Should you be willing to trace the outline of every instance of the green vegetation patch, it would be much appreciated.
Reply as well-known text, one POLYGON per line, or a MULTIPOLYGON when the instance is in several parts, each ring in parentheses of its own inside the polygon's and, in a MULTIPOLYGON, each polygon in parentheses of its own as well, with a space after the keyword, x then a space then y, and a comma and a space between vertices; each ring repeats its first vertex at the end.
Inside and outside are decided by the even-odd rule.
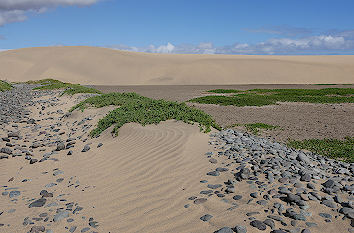
POLYGON ((13 87, 12 85, 5 81, 0 80, 0 91, 3 91, 1 92, 6 91, 12 89, 13 87))
POLYGON ((255 134, 258 134, 260 130, 260 129, 269 130, 275 129, 279 127, 280 126, 276 126, 263 123, 249 123, 251 124, 246 124, 244 125, 248 131, 250 131, 255 134))
POLYGON ((242 92, 241 90, 231 89, 213 89, 215 90, 210 90, 206 92, 217 93, 238 93, 242 92))
POLYGON ((354 88, 326 88, 324 89, 254 89, 250 90, 240 93, 236 93, 231 96, 207 96, 195 98, 189 101, 198 103, 207 104, 232 105, 242 107, 245 106, 260 106, 276 104, 278 102, 297 102, 320 103, 354 103, 354 88))
POLYGON ((209 132, 212 126, 220 131, 221 127, 215 123, 211 116, 198 109, 193 108, 188 106, 184 103, 180 103, 162 100, 156 100, 141 96, 135 93, 111 93, 98 96, 91 97, 74 106, 70 111, 77 109, 83 110, 89 106, 98 107, 102 107, 112 105, 121 106, 107 114, 104 118, 100 119, 97 126, 90 134, 93 137, 97 137, 106 129, 113 125, 115 126, 112 132, 117 135, 120 128, 126 123, 135 122, 144 126, 150 124, 158 124, 159 122, 173 119, 185 122, 186 123, 198 123, 201 130, 205 132, 209 132))
POLYGON ((96 93, 100 94, 101 92, 93 88, 91 88, 77 84, 65 83, 58 80, 50 79, 42 79, 44 80, 30 81, 26 82, 29 84, 39 84, 43 85, 35 88, 33 89, 38 90, 48 90, 65 89, 62 95, 66 94, 71 95, 73 95, 79 93, 96 93))
POLYGON ((316 153, 325 156, 335 159, 341 159, 347 162, 354 163, 354 137, 347 137, 343 140, 333 139, 311 139, 300 141, 292 140, 288 142, 288 146, 298 149, 305 149, 316 153))

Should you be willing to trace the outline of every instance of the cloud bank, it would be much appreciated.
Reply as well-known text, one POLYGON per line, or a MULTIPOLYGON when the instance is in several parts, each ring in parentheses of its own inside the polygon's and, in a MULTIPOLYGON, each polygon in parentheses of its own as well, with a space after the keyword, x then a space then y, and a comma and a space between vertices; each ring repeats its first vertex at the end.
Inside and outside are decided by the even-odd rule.
POLYGON ((190 54, 263 54, 270 55, 274 54, 285 55, 314 54, 354 54, 354 30, 349 30, 345 31, 340 31, 314 36, 310 36, 298 38, 282 37, 284 38, 275 38, 254 44, 240 43, 235 43, 231 45, 221 46, 215 46, 209 42, 196 45, 190 44, 185 44, 175 45, 169 42, 165 45, 150 45, 146 47, 136 47, 124 45, 118 45, 108 46, 111 48, 138 52, 161 53, 190 54))
POLYGON ((0 26, 2 26, 9 23, 23 21, 27 19, 27 15, 31 13, 43 13, 49 9, 54 8, 60 6, 85 6, 92 5, 100 0, 0 0, 0 26))

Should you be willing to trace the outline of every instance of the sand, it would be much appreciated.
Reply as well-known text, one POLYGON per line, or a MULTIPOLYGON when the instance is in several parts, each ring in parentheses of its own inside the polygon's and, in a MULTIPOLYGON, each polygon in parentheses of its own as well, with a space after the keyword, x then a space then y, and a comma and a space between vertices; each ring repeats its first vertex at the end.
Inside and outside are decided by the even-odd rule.
MULTIPOLYGON (((258 219, 265 219, 268 214, 263 212, 264 207, 253 202, 248 204, 250 188, 246 182, 237 183, 236 194, 243 195, 243 199, 236 202, 238 207, 229 209, 234 206, 233 194, 221 199, 215 195, 208 197, 207 203, 193 204, 193 200, 188 200, 191 196, 206 197, 198 192, 208 189, 200 180, 208 180, 208 184, 221 184, 228 179, 233 179, 233 175, 237 170, 237 166, 233 165, 223 156, 217 156, 218 163, 212 164, 205 154, 211 151, 217 155, 221 145, 211 137, 215 130, 208 134, 200 132, 197 126, 171 120, 155 125, 142 126, 134 123, 126 124, 121 128, 117 137, 112 137, 110 128, 98 138, 84 140, 89 131, 82 132, 83 127, 96 125, 97 121, 115 107, 111 106, 99 109, 91 108, 83 112, 76 110, 71 115, 60 120, 57 110, 63 110, 64 114, 75 104, 85 97, 81 95, 63 96, 55 95, 60 99, 55 105, 46 107, 44 115, 39 115, 40 105, 31 106, 32 115, 42 127, 38 129, 25 123, 17 124, 23 136, 28 137, 28 142, 22 140, 21 144, 31 145, 32 140, 44 138, 37 133, 59 123, 61 123, 60 132, 64 132, 62 138, 66 138, 68 132, 76 132, 73 136, 82 136, 82 140, 77 140, 72 155, 67 155, 68 150, 60 151, 49 160, 31 165, 22 156, 0 160, 0 184, 10 188, 17 187, 21 194, 15 202, 6 196, 0 196, 0 210, 4 211, 0 219, 4 232, 28 232, 32 226, 22 226, 25 217, 33 218, 44 212, 48 213, 52 219, 58 207, 66 208, 64 204, 72 202, 83 208, 79 213, 73 214, 59 222, 37 223, 56 232, 66 232, 73 226, 78 226, 76 233, 88 226, 88 219, 92 218, 99 223, 98 228, 91 228, 90 232, 144 232, 148 233, 169 232, 213 232, 225 226, 233 227, 237 225, 245 225, 250 233, 259 231, 249 226, 246 213, 259 210, 258 219), (55 196, 48 199, 47 205, 55 201, 60 206, 33 208, 28 208, 28 204, 40 197, 39 193, 44 188, 55 196), (218 167, 229 167, 231 172, 226 172, 217 177, 207 176, 206 173, 218 167), (199 219, 207 213, 215 216, 208 222, 204 222, 199 219), (87 117, 93 118, 81 126, 76 123, 87 117), (80 151, 85 144, 90 144, 91 149, 84 153, 80 151), (44 187, 51 182, 57 183, 52 187, 44 187), (97 148, 98 143, 103 143, 103 147, 97 148), (64 172, 55 176, 58 170, 64 172), (62 182, 55 181, 62 177, 62 182), (67 222, 71 217, 74 222, 67 222), (12 208, 17 211, 11 213, 12 208)), ((311 200, 311 211, 313 215, 307 221, 315 222, 319 226, 311 228, 311 232, 345 232, 349 226, 349 220, 332 219, 332 223, 324 224, 318 214, 322 212, 337 214, 328 208, 311 200)), ((33 149, 33 157, 40 159, 42 154, 56 149, 54 145, 41 152, 42 147, 33 149)), ((0 132, 1 137, 5 136, 7 131, 15 130, 9 123, 0 132)), ((306 227, 304 222, 299 222, 298 225, 301 229, 306 227)), ((272 206, 277 199, 272 199, 267 205, 272 206)), ((48 100, 52 95, 41 97, 41 100, 48 100)), ((276 222, 276 228, 283 227, 280 223, 276 222)), ((274 181, 274 189, 280 183, 274 181)), ((0 186, 1 193, 5 188, 0 186)), ((318 181, 318 185, 324 181, 318 181)))
POLYGON ((52 78, 74 83, 109 85, 188 85, 195 84, 199 85, 246 84, 301 84, 324 83, 354 83, 354 56, 349 55, 341 56, 273 56, 243 55, 191 55, 157 54, 130 52, 96 47, 69 47, 50 47, 28 48, 0 52, 0 78, 12 81, 20 81, 35 80, 45 78, 52 78))

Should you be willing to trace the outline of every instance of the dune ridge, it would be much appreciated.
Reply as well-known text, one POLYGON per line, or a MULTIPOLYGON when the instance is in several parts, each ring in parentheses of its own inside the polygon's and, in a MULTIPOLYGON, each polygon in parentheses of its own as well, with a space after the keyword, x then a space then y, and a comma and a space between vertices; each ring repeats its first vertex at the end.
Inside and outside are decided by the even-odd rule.
POLYGON ((0 78, 12 81, 20 81, 35 80, 45 78, 53 78, 68 82, 85 84, 100 85, 205 85, 256 84, 302 84, 325 83, 354 83, 354 55, 306 56, 233 55, 167 54, 158 54, 131 52, 97 47, 75 46, 64 46, 62 47, 47 47, 25 48, 0 52, 0 78))

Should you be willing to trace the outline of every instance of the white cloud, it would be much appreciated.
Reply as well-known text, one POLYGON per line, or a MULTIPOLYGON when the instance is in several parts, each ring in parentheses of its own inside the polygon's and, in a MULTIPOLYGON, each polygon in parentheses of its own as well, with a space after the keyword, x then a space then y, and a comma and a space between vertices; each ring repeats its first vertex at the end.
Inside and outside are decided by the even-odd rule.
POLYGON ((45 12, 48 8, 54 8, 60 6, 85 6, 92 5, 100 0, 0 0, 0 26, 2 26, 9 23, 23 21, 27 19, 27 14, 35 12, 36 13, 41 13, 45 12))
POLYGON ((343 31, 340 32, 324 35, 313 36, 300 38, 275 38, 254 44, 240 43, 236 43, 231 45, 221 46, 215 46, 211 43, 205 42, 197 45, 189 44, 174 45, 170 43, 160 46, 150 45, 146 47, 133 47, 122 45, 110 46, 110 48, 132 51, 158 53, 167 53, 190 54, 354 54, 354 31, 343 31))

